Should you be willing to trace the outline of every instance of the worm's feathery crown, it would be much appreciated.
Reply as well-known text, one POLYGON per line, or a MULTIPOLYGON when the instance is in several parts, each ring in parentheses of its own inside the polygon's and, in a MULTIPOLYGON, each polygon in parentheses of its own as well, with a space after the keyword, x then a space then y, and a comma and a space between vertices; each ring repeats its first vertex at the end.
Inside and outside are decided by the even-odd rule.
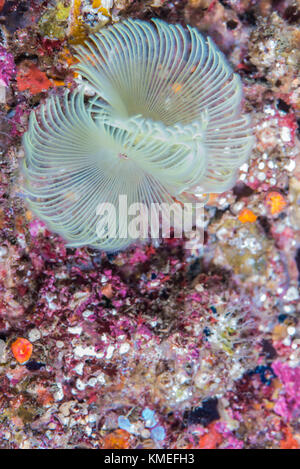
MULTIPOLYGON (((52 230, 61 234, 73 246, 87 244, 106 250, 121 249, 132 242, 130 238, 99 239, 96 234, 96 207, 102 202, 117 204, 119 194, 127 195, 128 203, 142 202, 148 206, 152 203, 173 203, 173 197, 183 201, 200 192, 223 192, 233 185, 238 167, 247 159, 253 143, 247 117, 240 116, 241 85, 238 77, 233 74, 223 55, 209 39, 205 40, 196 29, 189 27, 185 30, 180 25, 170 25, 156 19, 149 23, 137 20, 129 20, 112 26, 91 37, 85 47, 78 47, 79 64, 75 67, 96 91, 96 97, 86 107, 83 92, 65 93, 62 100, 52 96, 41 108, 39 123, 35 114, 31 114, 29 129, 24 138, 26 153, 25 171, 31 207, 40 218, 46 221, 52 230)), ((120 216, 116 232, 120 232, 127 221, 120 216)))
MULTIPOLYGON (((189 158, 191 145, 165 141, 161 137, 151 138, 151 134, 140 133, 138 123, 134 131, 127 130, 112 124, 109 115, 104 108, 97 113, 97 118, 93 119, 91 111, 85 106, 83 91, 70 94, 66 92, 62 103, 57 97, 52 97, 41 107, 39 124, 34 113, 31 114, 29 129, 23 139, 27 157, 24 171, 27 178, 27 192, 31 197, 29 203, 32 209, 41 219, 46 220, 52 230, 62 234, 72 246, 86 244, 110 250, 120 249, 133 240, 126 239, 106 240, 97 238, 96 229, 97 224, 96 211, 100 202, 110 203, 117 208, 119 194, 127 196, 128 206, 137 202, 143 202, 149 207, 151 203, 163 203, 172 204, 173 200, 167 188, 182 187, 194 178, 191 168, 200 175, 204 171, 202 160, 189 158), (129 155, 126 159, 121 156, 129 155)), ((168 130, 169 137, 172 141, 172 131, 168 130)), ((122 231, 122 226, 118 226, 118 233, 122 231)))

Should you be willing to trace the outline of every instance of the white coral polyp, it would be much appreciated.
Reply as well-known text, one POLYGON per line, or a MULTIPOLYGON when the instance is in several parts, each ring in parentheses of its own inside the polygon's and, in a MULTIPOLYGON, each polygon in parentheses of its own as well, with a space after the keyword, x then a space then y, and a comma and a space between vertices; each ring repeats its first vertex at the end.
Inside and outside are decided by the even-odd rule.
POLYGON ((110 251, 122 249, 132 242, 132 238, 119 236, 127 222, 127 214, 118 213, 118 195, 126 195, 128 204, 142 203, 149 207, 154 203, 172 204, 175 198, 182 201, 197 200, 199 193, 222 192, 229 189, 234 183, 238 167, 248 158, 253 142, 247 117, 240 115, 241 85, 239 78, 233 74, 223 55, 209 39, 205 40, 196 29, 167 24, 155 19, 151 23, 135 20, 129 20, 112 26, 92 36, 86 46, 78 49, 79 62, 75 67, 95 90, 96 97, 85 106, 83 92, 65 93, 63 100, 52 97, 42 106, 39 119, 32 113, 28 132, 24 136, 26 159, 24 167, 32 210, 54 230, 61 234, 71 246, 88 245, 110 251), (113 239, 107 236, 100 239, 96 229, 100 219, 95 216, 100 203, 113 203, 117 212, 117 236, 113 239))

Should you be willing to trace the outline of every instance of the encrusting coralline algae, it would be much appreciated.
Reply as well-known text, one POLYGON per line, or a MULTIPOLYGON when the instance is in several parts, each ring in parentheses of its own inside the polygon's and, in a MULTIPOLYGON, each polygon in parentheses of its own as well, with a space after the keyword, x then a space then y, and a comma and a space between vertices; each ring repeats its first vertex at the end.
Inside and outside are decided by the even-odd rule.
POLYGON ((1 361, 0 444, 2 448, 164 448, 169 449, 188 448, 299 448, 299 265, 300 194, 299 147, 300 90, 299 71, 299 7, 296 1, 216 1, 204 0, 170 1, 89 0, 29 2, 0 0, 0 63, 1 93, 0 124, 0 349, 1 361), (204 245, 187 252, 184 240, 170 237, 158 243, 135 244, 115 254, 107 254, 86 246, 70 248, 27 208, 20 169, 25 160, 22 138, 29 127, 29 115, 33 110, 37 114, 49 99, 62 101, 66 88, 71 96, 79 86, 85 93, 84 104, 93 99, 93 92, 71 65, 76 65, 76 49, 92 35, 127 19, 146 21, 156 17, 168 24, 189 25, 213 40, 239 78, 243 92, 242 112, 250 115, 256 141, 249 159, 242 164, 234 187, 222 193, 211 193, 204 209, 204 245))

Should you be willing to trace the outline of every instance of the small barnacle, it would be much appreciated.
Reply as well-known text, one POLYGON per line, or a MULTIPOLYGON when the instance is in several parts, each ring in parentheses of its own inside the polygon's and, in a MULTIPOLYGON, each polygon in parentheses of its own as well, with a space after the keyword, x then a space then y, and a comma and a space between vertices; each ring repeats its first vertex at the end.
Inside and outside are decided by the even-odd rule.
POLYGON ((127 233, 128 215, 118 204, 120 194, 127 196, 127 206, 142 204, 148 209, 154 204, 173 204, 174 200, 181 202, 194 201, 204 193, 225 191, 233 186, 239 166, 248 158, 253 142, 247 116, 241 116, 240 105, 242 90, 239 78, 233 74, 223 55, 208 37, 206 41, 195 28, 171 25, 157 19, 149 23, 137 20, 128 20, 109 27, 92 36, 85 46, 79 46, 77 70, 95 91, 95 96, 87 105, 82 91, 66 92, 62 100, 52 96, 41 108, 39 115, 31 114, 29 129, 24 138, 26 157, 24 168, 30 207, 54 231, 62 235, 71 246, 89 245, 111 252, 124 248, 135 239, 127 233), (115 237, 107 228, 107 224, 113 222, 111 213, 105 218, 96 211, 100 204, 108 204, 116 208, 115 237))

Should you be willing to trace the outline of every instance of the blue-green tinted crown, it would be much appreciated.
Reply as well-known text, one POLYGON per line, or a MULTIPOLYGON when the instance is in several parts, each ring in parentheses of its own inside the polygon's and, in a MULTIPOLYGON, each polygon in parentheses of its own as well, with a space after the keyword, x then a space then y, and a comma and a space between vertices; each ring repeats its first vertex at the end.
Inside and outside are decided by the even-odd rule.
MULTIPOLYGON (((206 39, 194 28, 171 25, 157 19, 149 23, 137 20, 128 20, 109 27, 92 36, 83 48, 79 46, 77 70, 95 91, 95 97, 86 105, 83 91, 66 92, 62 100, 52 96, 42 107, 38 117, 32 112, 28 131, 24 137, 26 156, 24 170, 32 209, 54 231, 62 235, 71 246, 89 245, 106 250, 116 250, 126 247, 133 240, 128 238, 98 239, 96 232, 97 220, 96 213, 99 203, 111 203, 117 207, 119 194, 127 196, 128 204, 143 203, 148 207, 153 203, 173 203, 174 198, 180 201, 196 200, 198 194, 225 191, 233 186, 239 166, 248 158, 253 142, 247 116, 241 116, 240 105, 242 93, 240 80, 232 71, 223 55, 210 39, 206 39)), ((126 214, 118 214, 117 233, 127 223, 126 214)))

